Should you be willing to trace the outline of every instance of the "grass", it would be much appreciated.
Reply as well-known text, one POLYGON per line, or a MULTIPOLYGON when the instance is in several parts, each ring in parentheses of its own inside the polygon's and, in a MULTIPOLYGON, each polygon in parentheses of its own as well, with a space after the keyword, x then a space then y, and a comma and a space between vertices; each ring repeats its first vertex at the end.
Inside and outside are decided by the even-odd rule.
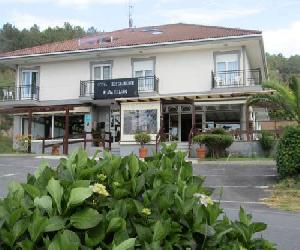
POLYGON ((272 189, 270 190, 272 194, 270 198, 265 199, 264 201, 268 206, 285 210, 289 211, 293 211, 300 212, 300 177, 296 177, 298 178, 289 178, 281 180, 278 184, 274 185, 272 189))
POLYGON ((8 137, 0 135, 0 153, 13 153, 13 146, 12 139, 8 137))

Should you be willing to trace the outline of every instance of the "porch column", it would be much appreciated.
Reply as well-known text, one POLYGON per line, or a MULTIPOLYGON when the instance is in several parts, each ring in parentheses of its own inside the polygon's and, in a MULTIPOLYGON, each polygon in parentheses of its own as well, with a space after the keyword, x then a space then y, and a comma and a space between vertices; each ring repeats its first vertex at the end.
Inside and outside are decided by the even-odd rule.
POLYGON ((64 154, 67 155, 68 153, 69 136, 69 107, 67 107, 65 113, 65 131, 64 135, 63 150, 64 154))
POLYGON ((206 106, 203 106, 202 121, 202 132, 205 132, 206 128, 206 106))
POLYGON ((248 110, 249 108, 247 104, 242 104, 241 106, 240 123, 240 129, 241 133, 240 134, 241 140, 249 140, 249 112, 248 110))
POLYGON ((31 147, 32 131, 32 110, 30 110, 28 114, 28 150, 27 148, 29 154, 30 152, 31 154, 31 147))
POLYGON ((247 141, 250 141, 250 131, 249 116, 250 116, 249 107, 246 103, 245 105, 246 109, 246 131, 247 141))
POLYGON ((162 128, 164 124, 162 123, 164 123, 163 118, 163 103, 160 99, 160 128, 162 128))
POLYGON ((54 138, 55 126, 54 121, 55 123, 55 119, 54 115, 52 115, 51 128, 51 137, 54 138))
POLYGON ((193 100, 192 107, 192 129, 196 128, 195 127, 195 103, 193 100))

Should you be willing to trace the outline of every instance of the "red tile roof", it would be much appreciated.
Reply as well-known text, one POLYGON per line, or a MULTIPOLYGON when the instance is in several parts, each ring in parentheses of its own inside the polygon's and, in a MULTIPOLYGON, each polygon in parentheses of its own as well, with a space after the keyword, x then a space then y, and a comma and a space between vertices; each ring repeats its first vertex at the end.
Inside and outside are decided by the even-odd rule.
POLYGON ((92 36, 60 42, 51 43, 4 53, 0 55, 0 57, 18 56, 22 56, 36 54, 43 54, 59 52, 63 52, 92 49, 101 48, 111 48, 123 46, 128 46, 150 44, 155 44, 167 42, 172 42, 190 40, 198 40, 212 38, 217 38, 237 36, 261 34, 261 32, 256 30, 247 30, 235 28, 227 28, 223 27, 186 24, 178 23, 180 24, 169 24, 165 25, 136 28, 130 28, 109 32, 105 32, 92 36))

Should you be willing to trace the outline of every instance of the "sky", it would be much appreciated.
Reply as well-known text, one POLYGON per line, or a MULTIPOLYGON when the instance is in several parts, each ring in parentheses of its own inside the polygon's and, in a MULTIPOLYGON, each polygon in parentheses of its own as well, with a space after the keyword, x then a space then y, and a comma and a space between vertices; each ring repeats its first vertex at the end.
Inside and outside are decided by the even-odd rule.
MULTIPOLYGON (((300 0, 212 0, 131 0, 133 7, 132 13, 134 24, 137 27, 182 22, 209 25, 214 25, 250 29, 257 29, 263 31, 263 35, 265 44, 265 50, 270 53, 281 53, 286 56, 300 54, 300 0)), ((37 24, 42 30, 50 26, 61 26, 65 22, 69 22, 74 25, 79 25, 85 28, 93 26, 99 30, 109 31, 128 27, 128 10, 129 0, 27 0, 0 0, 0 26, 8 22, 13 24, 19 28, 30 28, 33 24, 37 24)))

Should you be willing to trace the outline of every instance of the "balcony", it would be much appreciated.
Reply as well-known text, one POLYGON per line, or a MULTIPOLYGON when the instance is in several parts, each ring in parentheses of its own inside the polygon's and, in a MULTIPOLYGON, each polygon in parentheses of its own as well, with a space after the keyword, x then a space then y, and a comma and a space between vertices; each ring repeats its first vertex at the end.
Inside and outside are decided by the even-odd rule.
POLYGON ((212 87, 213 89, 218 88, 218 89, 223 88, 234 87, 232 88, 239 87, 250 87, 257 86, 261 85, 262 81, 262 75, 260 69, 251 69, 247 70, 238 70, 226 71, 212 72, 212 87))
MULTIPOLYGON (((137 81, 138 87, 138 92, 139 94, 144 93, 154 92, 158 91, 158 78, 155 76, 145 76, 147 77, 129 78, 124 78, 105 80, 106 81, 120 82, 129 81, 137 81)), ((97 80, 87 80, 83 81, 80 81, 80 97, 83 98, 85 97, 94 98, 94 88, 95 82, 99 81, 97 80)))
POLYGON ((16 102, 32 104, 37 101, 39 100, 39 88, 38 86, 26 85, 21 85, 16 87, 12 86, 0 87, 0 103, 5 104, 15 104, 16 102))

